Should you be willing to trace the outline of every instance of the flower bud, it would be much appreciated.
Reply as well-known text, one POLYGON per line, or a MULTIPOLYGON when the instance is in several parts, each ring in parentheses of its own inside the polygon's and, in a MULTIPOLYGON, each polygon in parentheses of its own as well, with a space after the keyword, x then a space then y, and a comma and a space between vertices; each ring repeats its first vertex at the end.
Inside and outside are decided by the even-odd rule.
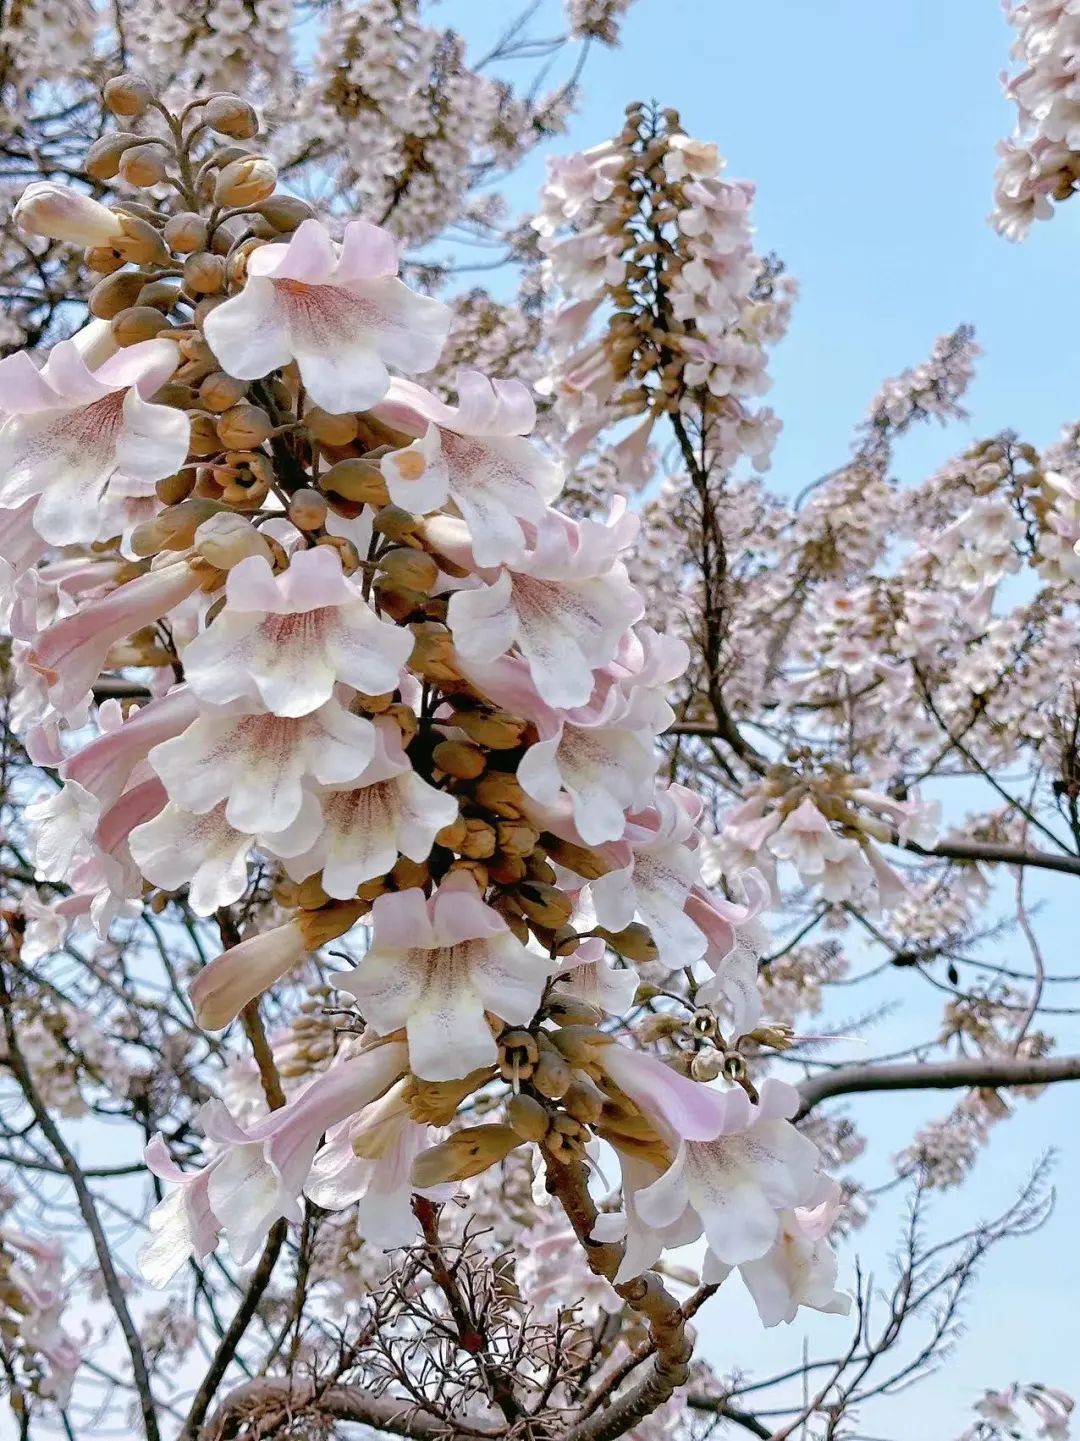
POLYGON ((111 320, 122 311, 135 305, 145 284, 145 275, 136 271, 124 271, 106 277, 97 283, 90 293, 88 303, 91 314, 100 319, 111 320))
POLYGON ((321 528, 325 522, 328 508, 325 497, 318 491, 309 487, 300 490, 293 495, 288 506, 287 517, 299 530, 313 530, 321 528))
POLYGON ((533 1097, 520 1094, 511 1097, 507 1104, 507 1116, 510 1126, 523 1140, 535 1142, 542 1141, 548 1129, 548 1115, 542 1104, 533 1097))
POLYGON ((490 1080, 492 1075, 492 1067, 483 1067, 471 1072, 464 1078, 446 1082, 432 1082, 410 1075, 404 1081, 403 1098, 409 1107, 411 1117, 419 1123, 436 1126, 443 1126, 449 1124, 462 1100, 490 1080))
POLYGON ((120 162, 124 153, 130 146, 144 143, 144 137, 131 132, 111 131, 103 135, 90 146, 83 163, 83 170, 90 178, 102 181, 113 179, 119 172, 120 162))
POLYGON ((461 710, 455 713, 454 722, 472 740, 488 749, 495 750, 515 749, 520 745, 527 723, 507 711, 461 710))
POLYGON ((373 524, 374 530, 394 542, 404 542, 408 537, 417 537, 422 520, 401 507, 391 504, 381 508, 375 518, 373 524))
POLYGON ((258 115, 252 106, 238 96, 227 94, 213 96, 202 109, 202 121, 216 133, 242 140, 254 138, 259 129, 258 115))
POLYGON ((334 447, 348 445, 358 434, 358 423, 355 414, 349 413, 337 415, 327 412, 316 406, 311 406, 305 412, 303 420, 312 437, 321 444, 334 447))
POLYGON ((492 856, 496 848, 496 834, 494 828, 480 818, 471 817, 462 819, 463 832, 458 843, 453 848, 468 859, 485 860, 492 856))
POLYGON ((90 247, 84 251, 84 261, 90 271, 104 275, 112 274, 122 268, 126 263, 123 257, 111 248, 103 247, 90 247))
POLYGON ((109 80, 103 88, 103 101, 106 108, 114 115, 125 117, 135 117, 141 115, 153 101, 153 92, 149 84, 142 77, 131 74, 122 74, 109 80))
POLYGON ((147 220, 121 211, 117 216, 121 234, 109 242, 126 260, 138 265, 167 262, 169 258, 168 252, 158 231, 147 220))
MULTIPOLYGON (((155 483, 155 493, 159 501, 167 507, 180 504, 191 496, 195 485, 195 473, 193 469, 187 469, 166 477, 155 483)), ((153 554, 158 547, 153 544, 150 548, 137 554, 153 554)))
POLYGON ((152 556, 163 550, 183 550, 192 545, 199 527, 222 511, 220 503, 203 497, 183 500, 135 527, 131 537, 131 547, 136 557, 152 556))
POLYGON ((453 851, 459 851, 462 843, 468 834, 466 819, 460 816, 436 833, 435 840, 437 844, 453 851))
POLYGON ((539 833, 525 820, 500 820, 497 824, 496 830, 499 848, 505 855, 524 858, 532 853, 539 839, 539 833))
POLYGON ((446 626, 437 621, 412 622, 409 627, 415 638, 414 649, 409 660, 410 669, 419 676, 434 682, 444 684, 461 680, 460 673, 454 665, 455 653, 451 634, 446 626))
POLYGON ((438 1145, 421 1152, 413 1161, 410 1176, 413 1186, 423 1189, 446 1182, 463 1180, 478 1174, 504 1159, 510 1152, 522 1143, 522 1139, 511 1126, 489 1124, 467 1128, 455 1133, 438 1145))
POLYGON ((24 232, 88 247, 117 247, 124 233, 120 217, 105 206, 76 190, 50 181, 38 181, 28 185, 14 207, 13 220, 24 232))
POLYGON ((183 280, 186 289, 193 295, 218 293, 224 287, 226 276, 226 263, 222 257, 204 251, 200 251, 188 256, 183 266, 183 280))
POLYGON ((503 819, 516 820, 524 817, 527 798, 515 776, 507 772, 493 771, 479 781, 474 793, 479 804, 503 819))
POLYGON ((272 196, 277 180, 277 171, 272 162, 264 157, 249 156, 229 162, 219 173, 215 182, 213 199, 215 205, 232 208, 255 206, 272 196))
MULTIPOLYGON (((199 524, 193 534, 193 543, 198 553, 212 565, 225 572, 250 555, 260 555, 269 561, 273 557, 268 541, 244 517, 227 512, 218 512, 199 524)), ((184 502, 190 506, 194 502, 184 502)))
POLYGON ((165 241, 171 250, 178 254, 188 254, 205 249, 208 235, 207 222, 195 212, 183 212, 170 218, 164 226, 163 235, 165 241))
POLYGON ((384 553, 379 559, 380 579, 392 586, 401 587, 424 594, 428 594, 438 580, 439 570, 435 560, 425 552, 408 547, 400 547, 384 553))
POLYGON ((189 442, 189 448, 192 454, 199 457, 212 455, 220 451, 222 447, 218 437, 213 417, 206 415, 194 415, 191 419, 189 442))
POLYGON ((208 410, 216 414, 223 413, 238 404, 246 394, 249 382, 236 379, 219 370, 213 372, 202 381, 198 393, 200 403, 208 410))
POLYGON ((318 478, 318 486, 329 496, 342 498, 360 505, 385 506, 388 500, 386 485, 378 466, 369 461, 358 458, 350 458, 339 462, 318 478))
POLYGON ((260 407, 244 402, 231 408, 220 415, 216 423, 217 431, 222 443, 229 449, 245 450, 256 448, 269 438, 273 430, 273 423, 267 412, 260 407))
POLYGON ((613 933, 597 926, 596 933, 605 939, 623 958, 639 963, 655 962, 659 954, 658 949, 649 929, 641 923, 635 921, 619 932, 613 933))
POLYGON ((258 212, 275 231, 288 233, 295 230, 305 219, 312 218, 315 213, 313 207, 306 202, 296 197, 284 195, 274 195, 258 207, 258 212))
POLYGON ((474 780, 482 774, 486 765, 485 756, 479 748, 462 741, 448 740, 440 743, 434 748, 433 759, 435 766, 440 770, 456 779, 463 780, 474 780))
MULTIPOLYGON (((526 862, 522 857, 499 850, 491 860, 488 868, 491 881, 496 884, 504 886, 514 886, 526 878, 527 872, 526 862)), ((527 925, 524 929, 527 937, 528 931, 527 925)))
POLYGON ((531 1076, 532 1085, 542 1094, 552 1100, 559 1100, 567 1093, 574 1079, 573 1071, 567 1061, 553 1051, 544 1050, 541 1054, 531 1076))
POLYGON ((162 280, 148 281, 142 286, 137 299, 138 304, 144 306, 153 306, 159 309, 164 313, 168 313, 175 305, 179 292, 178 287, 174 280, 162 280))
POLYGON ((127 183, 140 188, 148 188, 160 183, 166 176, 165 152, 158 143, 142 143, 125 149, 119 160, 119 174, 127 183))
POLYGON ((594 880, 607 873, 611 868, 611 863, 591 849, 548 835, 545 839, 545 848, 551 860, 586 880, 594 880))
POLYGON ((155 337, 163 330, 169 328, 169 322, 156 307, 135 305, 127 308, 116 313, 111 322, 112 333, 118 345, 127 347, 155 337))

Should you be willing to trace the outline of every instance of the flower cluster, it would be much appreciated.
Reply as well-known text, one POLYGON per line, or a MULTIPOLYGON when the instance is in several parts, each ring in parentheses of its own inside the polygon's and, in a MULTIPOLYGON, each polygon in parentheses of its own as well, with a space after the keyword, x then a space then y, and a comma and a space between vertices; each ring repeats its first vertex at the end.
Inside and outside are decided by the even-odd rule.
MULTIPOLYGON (((409 1198, 439 1199, 521 1146, 538 1145, 553 1182, 580 1166, 594 1137, 608 1141, 623 1161, 626 1247, 618 1283, 654 1264, 664 1247, 706 1233, 715 1280, 739 1266, 768 1324, 791 1319, 799 1305, 841 1308, 823 1229, 834 1200, 816 1145, 792 1126, 798 1096, 779 1082, 750 1085, 738 1043, 786 1046, 787 1035, 760 1025, 754 918, 767 899, 761 877, 747 874, 741 903, 713 894, 702 881, 700 799, 658 777, 655 741, 674 719, 664 691, 688 664, 685 644, 652 628, 624 564, 637 524, 618 501, 605 524, 559 512, 561 465, 530 439, 535 408, 523 384, 462 369, 451 405, 413 378, 437 365, 450 324, 449 309, 401 282, 393 236, 359 218, 336 241, 303 204, 279 193, 270 159, 230 142, 254 139, 259 122, 242 100, 220 94, 169 119, 169 131, 107 133, 89 157, 94 176, 152 188, 168 173, 179 197, 176 211, 106 204, 51 183, 30 187, 15 212, 25 231, 86 247, 94 321, 37 367, 25 352, 6 359, 1 546, 21 683, 18 710, 36 760, 56 767, 61 785, 30 810, 39 875, 70 890, 69 918, 100 932, 148 897, 158 910, 218 918, 225 949, 197 972, 188 990, 196 1022, 209 1031, 227 1027, 325 944, 345 937, 360 957, 332 983, 354 999, 363 1036, 330 1054, 320 1038, 293 1028, 288 1098, 266 1114, 241 1117, 215 1099, 199 1115, 209 1163, 185 1171, 158 1134, 146 1162, 170 1189, 153 1214, 142 1269, 158 1283, 226 1238, 238 1263, 251 1261, 276 1219, 299 1220, 302 1194, 327 1211, 356 1206, 364 1236, 385 1247, 411 1244, 417 1225, 409 1198), (614 1038, 606 1022, 635 1006, 639 961, 657 975, 696 973, 696 1014, 664 1022, 672 1063, 614 1038), (276 877, 276 915, 254 903, 261 873, 276 877), (485 1096, 484 1122, 466 1125, 460 1108, 485 1096), (246 936, 237 931, 238 902, 258 919, 246 936)), ((111 81, 106 100, 133 125, 157 104, 143 80, 111 81)))
POLYGON ((752 402, 769 388, 766 347, 782 336, 793 291, 753 249, 749 216, 753 186, 724 179, 716 146, 691 139, 681 129, 677 112, 634 105, 619 136, 587 152, 550 162, 541 212, 535 221, 551 285, 563 299, 549 327, 551 366, 546 380, 572 456, 579 456, 607 426, 623 421, 631 424, 612 449, 622 482, 644 484, 652 472, 649 442, 660 417, 692 413, 701 431, 702 464, 730 467, 744 454, 764 470, 779 426, 773 414, 752 402))
POLYGON ((1014 136, 998 145, 1000 160, 996 175, 993 222, 998 232, 1015 241, 1023 238, 1034 220, 1051 218, 1054 203, 1069 199, 1080 176, 1080 86, 1076 74, 1075 56, 1080 37, 1080 9, 1075 0, 1020 0, 1005 6, 1008 19, 1018 33, 1012 52, 1021 68, 1005 80, 1005 92, 1017 107, 1017 127, 1014 136))
POLYGON ((1000 1390, 989 1389, 973 1408, 978 1419, 964 1433, 959 1441, 1000 1441, 1000 1437, 1018 1438, 1032 1435, 1052 1441, 1067 1441, 1071 1433, 1071 1417, 1075 1407, 1074 1398, 1062 1389, 1037 1383, 1024 1384, 1014 1383, 1000 1390), (1033 1433, 1028 1428, 1032 1422, 1038 1427, 1033 1433))
POLYGON ((58 1242, 33 1237, 0 1223, 0 1334, 5 1344, 5 1370, 10 1357, 17 1358, 18 1378, 9 1373, 9 1379, 64 1408, 70 1394, 73 1378, 82 1360, 80 1342, 63 1329, 62 1317, 65 1301, 63 1249, 58 1242))

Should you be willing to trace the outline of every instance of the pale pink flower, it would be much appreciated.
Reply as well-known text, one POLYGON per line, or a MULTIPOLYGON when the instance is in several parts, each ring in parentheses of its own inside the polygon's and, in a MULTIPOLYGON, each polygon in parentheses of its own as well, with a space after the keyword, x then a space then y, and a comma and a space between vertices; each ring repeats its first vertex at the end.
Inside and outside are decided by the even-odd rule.
POLYGON ((321 873, 323 889, 333 898, 349 899, 363 883, 386 874, 394 866, 399 853, 416 862, 427 860, 438 832, 458 816, 458 801, 417 776, 403 750, 398 727, 392 720, 375 718, 375 753, 366 767, 349 788, 323 787, 309 798, 293 825, 266 841, 273 853, 285 860, 288 873, 298 880, 321 873))
POLYGON ((468 877, 449 877, 428 900, 419 888, 383 895, 372 905, 372 944, 355 971, 338 977, 335 984, 354 995, 371 1027, 380 1035, 406 1028, 411 1070, 422 1078, 434 1081, 456 1079, 497 1060, 498 1049, 485 1013, 513 1026, 531 1023, 555 962, 525 949, 498 913, 483 903, 468 877))
POLYGON ((612 1016, 623 1016, 631 1009, 638 985, 638 976, 633 967, 615 968, 606 960, 606 944, 601 938, 588 938, 571 954, 561 960, 555 995, 564 994, 596 1006, 612 1016))
POLYGON ((39 371, 24 351, 0 360, 0 389, 6 416, 0 430, 0 504, 11 508, 38 496, 33 525, 45 540, 58 545, 109 538, 108 526, 103 534, 99 507, 114 487, 126 494, 152 495, 154 483, 179 469, 187 458, 190 424, 186 412, 148 401, 171 376, 179 360, 178 346, 165 339, 151 339, 120 350, 91 371, 83 348, 72 339, 55 346, 44 369, 39 371))
POLYGON ((183 731, 199 714, 197 701, 188 687, 181 685, 130 713, 126 719, 121 719, 113 701, 99 706, 98 717, 102 734, 64 761, 59 770, 64 780, 76 783, 97 798, 103 807, 111 805, 123 791, 135 770, 146 758, 151 748, 183 731))
POLYGON ((295 917, 283 925, 255 933, 224 952, 201 968, 188 989, 198 1024, 208 1030, 222 1029, 233 1021, 247 1003, 268 989, 298 964, 310 948, 300 921, 295 917))
POLYGON ((205 713, 179 735, 152 748, 149 763, 163 780, 172 802, 201 815, 225 801, 225 818, 237 830, 252 835, 274 833, 288 828, 299 816, 304 797, 303 781, 307 778, 323 784, 354 782, 375 754, 375 732, 369 720, 346 711, 335 698, 309 714, 296 718, 265 714, 237 714, 228 709, 205 713))
POLYGON ((210 312, 205 323, 205 335, 223 369, 241 379, 257 379, 295 359, 306 390, 315 404, 334 414, 368 409, 384 397, 390 382, 389 365, 410 372, 425 372, 437 362, 450 325, 451 311, 442 303, 414 292, 396 278, 399 262, 396 244, 390 234, 363 220, 349 222, 339 247, 318 220, 305 220, 286 243, 265 244, 249 256, 245 290, 210 312))
POLYGON ((622 847, 609 847, 609 854, 629 852, 629 863, 615 868, 591 883, 590 891, 598 922, 609 930, 619 931, 636 919, 648 926, 658 948, 660 961, 673 970, 691 964, 705 954, 708 939, 684 908, 692 888, 700 878, 700 861, 688 843, 695 835, 694 815, 684 802, 688 796, 680 786, 657 792, 652 807, 629 817, 622 847))
POLYGON ((160 1133, 147 1146, 146 1161, 152 1172, 175 1187, 150 1215, 151 1238, 139 1255, 140 1271, 152 1285, 163 1287, 190 1256, 201 1262, 214 1250, 223 1231, 237 1264, 247 1264, 254 1256, 274 1221, 283 1216, 293 1222, 300 1220, 299 1197, 307 1180, 321 1136, 381 1096, 406 1069, 405 1046, 391 1044, 364 1051, 333 1065, 284 1106, 244 1130, 220 1101, 210 1101, 199 1113, 203 1134, 222 1149, 200 1172, 184 1173, 171 1159, 160 1133))
MULTIPOLYGON (((775 1241, 763 1256, 740 1263, 739 1272, 754 1301, 763 1325, 768 1328, 795 1320, 801 1306, 827 1314, 848 1315, 852 1296, 836 1289, 837 1260, 827 1238, 840 1210, 839 1189, 833 1182, 828 1196, 813 1208, 782 1210, 778 1217, 779 1232, 775 1241)), ((721 1283, 733 1268, 708 1251, 704 1263, 701 1277, 704 1284, 721 1283)))
POLYGON ((638 1194, 637 1205, 645 1222, 659 1227, 674 1224, 688 1209, 694 1213, 718 1262, 733 1266, 764 1256, 779 1236, 781 1212, 817 1202, 820 1188, 820 1157, 817 1146, 793 1127, 788 1118, 798 1110, 798 1092, 770 1078, 763 1083, 759 1105, 752 1105, 744 1091, 736 1087, 723 1094, 728 1102, 722 1130, 711 1139, 683 1141, 671 1167, 656 1181, 638 1194))
POLYGON ((365 1241, 386 1248, 411 1245, 416 1238, 418 1223, 410 1203, 414 1194, 445 1202, 458 1190, 455 1182, 425 1189, 413 1186, 410 1176, 413 1160, 438 1137, 432 1137, 431 1128, 413 1121, 404 1094, 404 1082, 398 1082, 381 1098, 350 1119, 342 1121, 327 1134, 326 1141, 314 1159, 304 1193, 325 1210, 338 1211, 355 1204, 358 1227, 365 1241))
POLYGON ((184 648, 183 660, 187 682, 201 699, 217 705, 240 699, 259 702, 275 715, 290 717, 305 716, 329 701, 339 680, 366 694, 382 694, 393 690, 414 643, 410 631, 380 619, 364 599, 360 588, 342 572, 340 556, 333 547, 317 546, 293 554, 287 569, 275 576, 266 558, 252 554, 228 570, 225 605, 209 625, 184 648))
POLYGON ((525 438, 535 424, 535 405, 526 387, 516 380, 492 381, 477 371, 462 369, 457 376, 458 406, 452 408, 409 380, 393 380, 386 398, 376 409, 378 417, 419 437, 404 450, 391 452, 381 461, 391 500, 413 513, 425 514, 438 510, 451 501, 468 526, 475 563, 483 568, 511 561, 527 546, 521 520, 540 525, 548 504, 556 498, 562 487, 562 469, 525 438))
POLYGON ((83 247, 110 247, 124 234, 121 221, 116 213, 84 193, 53 181, 36 181, 27 186, 13 208, 12 219, 19 228, 30 234, 67 242, 83 247))
POLYGON ((663 1175, 661 1170, 638 1157, 617 1151, 621 1171, 623 1210, 598 1214, 591 1236, 593 1240, 601 1242, 622 1242, 624 1246, 623 1258, 614 1279, 616 1284, 624 1284, 652 1267, 663 1252, 692 1243, 700 1235, 694 1216, 685 1214, 669 1225, 662 1227, 649 1226, 641 1217, 637 1204, 637 1195, 663 1175))
POLYGON ((648 1052, 633 1049, 613 1041, 596 1051, 594 1060, 606 1074, 660 1130, 669 1139, 702 1141, 711 1139, 729 1127, 733 1092, 716 1089, 682 1075, 648 1052))
POLYGON ((768 838, 766 843, 769 851, 780 860, 788 860, 794 864, 804 882, 810 883, 822 877, 828 862, 844 862, 849 854, 849 843, 834 833, 828 821, 809 797, 805 797, 768 838))
POLYGON ((223 803, 198 815, 169 802, 151 819, 132 830, 128 839, 131 856, 144 877, 152 884, 172 892, 187 884, 190 907, 198 915, 211 916, 221 907, 239 900, 248 886, 247 860, 254 837, 229 825, 223 803))
POLYGON ((560 708, 585 706, 595 686, 593 672, 613 660, 625 631, 644 614, 644 600, 631 584, 617 553, 631 541, 637 520, 624 514, 621 504, 609 525, 575 521, 549 511, 529 550, 476 589, 459 590, 450 597, 448 620, 457 650, 465 661, 491 662, 517 645, 528 664, 537 691, 549 706, 560 708))
POLYGON ((136 631, 150 625, 198 590, 202 577, 182 560, 167 563, 116 588, 101 598, 84 602, 75 612, 55 622, 41 633, 31 651, 30 662, 45 679, 50 700, 59 712, 72 712, 84 703, 106 662, 111 646, 136 631))

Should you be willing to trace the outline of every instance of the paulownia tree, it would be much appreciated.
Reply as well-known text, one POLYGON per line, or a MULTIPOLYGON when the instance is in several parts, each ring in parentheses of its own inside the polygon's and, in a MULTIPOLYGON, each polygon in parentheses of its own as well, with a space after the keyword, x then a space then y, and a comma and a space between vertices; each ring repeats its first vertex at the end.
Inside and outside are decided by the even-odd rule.
MULTIPOLYGON (((1069 961, 1051 952, 1038 903, 1070 898, 1080 875, 1080 676, 1076 673, 1080 430, 1041 451, 1009 431, 989 437, 913 488, 893 480, 893 446, 914 425, 957 417, 978 350, 963 326, 874 396, 847 461, 783 496, 762 481, 780 421, 759 401, 796 292, 780 261, 754 249, 751 185, 726 179, 716 144, 687 136, 674 110, 633 103, 610 141, 552 160, 536 217, 512 221, 498 197, 498 177, 563 124, 591 44, 614 44, 625 0, 569 0, 566 36, 542 34, 534 7, 481 59, 407 0, 308 5, 279 0, 119 0, 111 7, 32 0, 6 7, 2 40, 5 346, 0 368, 0 562, 6 635, 2 775, 0 1361, 16 1435, 208 1440, 372 1434, 606 1441, 622 1436, 852 1437, 866 1405, 916 1379, 945 1354, 985 1252, 1041 1223, 1050 1201, 1042 1166, 998 1218, 943 1239, 930 1228, 933 1192, 964 1182, 991 1128, 1051 1084, 1080 1078, 1067 1043, 1069 961), (752 1341, 695 1357, 697 1313, 744 1284, 766 1328, 811 1309, 834 1316, 834 1349, 756 1374, 752 1341), (856 1164, 865 1140, 845 1096, 924 1088, 950 1093, 878 1185, 856 1164), (916 1044, 852 1064, 828 1049, 837 1016, 873 1041, 880 1006, 935 991, 942 1005, 916 1044), (894 1279, 882 1290, 856 1264, 860 1225, 884 1190, 908 1197, 894 1279), (519 271, 519 304, 462 287, 476 247, 497 272, 519 271), (539 59, 553 90, 503 78, 539 59)), ((998 197, 1008 234, 1071 189, 1073 2, 1015 7, 1031 68, 1011 84, 1024 109, 998 197)), ((980 1400, 968 1438, 1068 1435, 1070 1397, 1024 1378, 980 1400)))

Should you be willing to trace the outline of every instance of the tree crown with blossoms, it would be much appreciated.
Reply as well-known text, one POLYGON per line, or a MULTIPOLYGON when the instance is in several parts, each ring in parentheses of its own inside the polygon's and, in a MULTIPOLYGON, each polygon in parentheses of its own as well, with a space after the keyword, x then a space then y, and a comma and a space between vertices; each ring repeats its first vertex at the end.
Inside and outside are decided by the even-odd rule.
MULTIPOLYGON (((220 0, 169 15, 133 7, 154 80, 124 72, 103 85, 105 123, 77 166, 72 135, 31 105, 11 140, 44 133, 54 145, 13 205, 10 235, 36 263, 37 284, 11 312, 29 345, 0 359, 0 576, 7 633, 1 1070, 18 1182, 0 1192, 0 1362, 22 1434, 124 1425, 151 1440, 347 1435, 350 1423, 409 1437, 646 1438, 724 1424, 781 1441, 806 1426, 824 1435, 942 1351, 984 1251, 1045 1218, 1043 1170, 1000 1217, 946 1242, 922 1238, 927 1196, 962 1179, 1013 1097, 1080 1074, 1044 1027, 1053 975, 1033 926, 1032 875, 1080 875, 1080 695, 1075 672, 1080 476, 1074 432, 1043 455, 1008 433, 979 444, 913 491, 891 477, 894 441, 920 420, 956 416, 978 352, 965 327, 876 395, 847 462, 790 503, 764 489, 778 419, 761 400, 796 291, 779 261, 754 248, 751 184, 727 179, 716 145, 687 136, 676 111, 635 103, 612 140, 552 162, 535 219, 509 227, 469 189, 542 137, 569 98, 524 102, 465 63, 463 44, 403 2, 334 6, 297 106, 289 6, 220 0), (960 1091, 952 1113, 922 1129, 895 1164, 913 1199, 884 1326, 871 1288, 836 1259, 874 1199, 852 1166, 864 1141, 833 1096, 925 1087, 960 1091), (736 1270, 766 1328, 817 1310, 856 1339, 799 1400, 694 1357, 694 1317, 736 1270), (835 1063, 799 1025, 831 992, 884 971, 946 991, 940 1033, 893 1058, 835 1063), (447 273, 409 253, 461 216, 523 265, 519 312, 475 292, 443 301, 447 273), (989 790, 974 818, 942 817, 943 783, 959 776, 989 790), (76 1217, 72 1253, 41 1223, 52 1203, 76 1217), (1026 947, 1027 965, 981 958, 1004 935, 1026 947), (1006 873, 1012 911, 989 923, 1006 873), (263 97, 272 128, 240 93, 263 97)), ((969 1437, 1067 1433, 1071 1398, 1044 1383, 1016 1382, 977 1401, 969 1437)), ((611 44, 624 3, 567 6, 573 33, 611 44)), ((32 95, 61 82, 16 26, 32 95)), ((48 14, 77 50, 94 21, 76 10, 48 14)))

